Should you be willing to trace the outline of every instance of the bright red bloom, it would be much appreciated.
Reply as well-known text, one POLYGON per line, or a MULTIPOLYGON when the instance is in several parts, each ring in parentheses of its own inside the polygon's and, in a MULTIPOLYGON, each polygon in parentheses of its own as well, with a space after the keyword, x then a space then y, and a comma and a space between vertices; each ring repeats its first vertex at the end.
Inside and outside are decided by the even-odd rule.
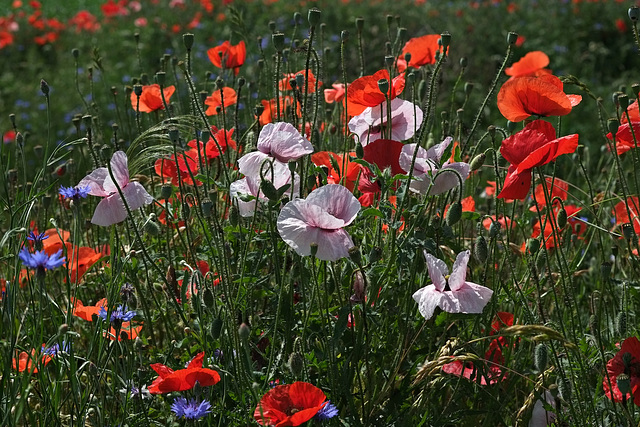
MULTIPOLYGON (((637 121, 627 122, 620 125, 616 134, 615 143, 615 147, 618 155, 622 154, 636 147, 636 141, 638 142, 638 146, 640 146, 640 119, 637 121), (634 142, 634 134, 636 139, 634 142)), ((613 136, 611 132, 606 135, 611 140, 613 140, 613 136)), ((627 117, 623 115, 623 117, 627 117)))
MULTIPOLYGON (((139 107, 139 111, 142 112, 149 113, 155 111, 164 109, 160 87, 158 84, 149 85, 143 86, 141 95, 139 99, 139 106, 138 105, 138 98, 134 92, 131 93, 131 101, 133 109, 135 110, 139 107)), ((172 85, 163 89, 164 97, 167 104, 168 104, 171 97, 175 91, 175 87, 172 85)))
MULTIPOLYGON (((305 70, 302 70, 295 73, 283 74, 286 76, 279 81, 279 90, 283 91, 286 90, 292 90, 290 82, 291 79, 295 79, 296 76, 299 75, 305 76, 305 70)), ((312 93, 315 91, 316 83, 316 78, 312 71, 308 69, 308 84, 304 85, 306 88, 306 93, 312 93)), ((322 82, 318 80, 317 85, 321 87, 322 82)), ((303 93, 305 92, 305 88, 300 88, 303 93)))
POLYGON ((495 215, 491 215, 490 217, 486 217, 482 222, 484 228, 488 230, 489 230, 491 225, 494 221, 501 225, 501 229, 503 229, 511 227, 511 224, 512 220, 508 217, 502 216, 504 215, 499 215, 497 219, 495 215))
MULTIPOLYGON (((197 152, 193 151, 189 151, 178 155, 178 168, 176 165, 175 156, 171 155, 170 159, 158 159, 155 163, 155 170, 156 174, 165 180, 169 178, 174 186, 179 186, 179 181, 180 181, 187 185, 194 185, 194 181, 191 177, 192 174, 195 177, 198 173, 199 167, 198 163, 197 152)), ((195 182, 196 185, 202 185, 202 183, 196 179, 195 182)))
POLYGON ((621 117, 620 122, 623 124, 628 122, 627 115, 628 114, 631 121, 633 122, 640 121, 640 111, 638 102, 635 99, 627 108, 626 114, 622 114, 621 117))
MULTIPOLYGON (((205 103, 208 107, 205 114, 209 116, 218 114, 217 107, 222 106, 222 100, 221 95, 219 90, 215 90, 212 94, 205 99, 205 103)), ((223 90, 224 106, 225 108, 235 104, 237 101, 237 93, 233 88, 229 87, 224 87, 223 90)))
MULTIPOLYGON (((559 228, 556 222, 556 216, 561 207, 558 203, 553 208, 551 212, 544 218, 544 224, 543 237, 546 248, 550 249, 560 244, 565 236, 563 230, 559 228), (560 242, 557 241, 556 236, 553 231, 555 228, 557 231, 560 242)), ((564 207, 568 217, 567 226, 571 227, 573 234, 580 235, 586 231, 586 227, 584 223, 576 218, 581 209, 572 205, 565 205, 564 207)), ((538 238, 541 234, 541 226, 538 220, 533 227, 532 238, 538 238)))
POLYGON ((75 26, 76 33, 87 32, 93 32, 97 31, 101 27, 96 17, 86 10, 80 11, 69 20, 69 26, 75 26))
POLYGON ((327 167, 327 184, 341 184, 348 188, 352 192, 359 173, 362 167, 357 163, 351 162, 355 157, 355 153, 346 153, 346 160, 344 155, 326 151, 313 153, 310 160, 317 166, 323 166, 327 167), (344 172, 345 165, 346 167, 346 178, 344 182, 341 182, 344 172), (334 164, 337 164, 338 170, 334 169, 334 164))
POLYGON ((499 344, 493 344, 498 342, 493 339, 489 349, 485 354, 485 360, 474 363, 470 361, 464 362, 460 360, 456 360, 441 367, 443 372, 465 378, 478 383, 483 386, 489 384, 493 385, 502 380, 506 377, 499 365, 504 364, 504 358, 499 344), (480 376, 480 381, 477 380, 479 374, 480 376))
POLYGON ((207 54, 210 60, 216 67, 224 69, 233 69, 235 74, 237 75, 240 67, 244 64, 246 57, 246 49, 244 41, 240 41, 237 45, 231 45, 229 41, 225 41, 223 44, 208 50, 207 54))
MULTIPOLYGON (((260 125, 263 126, 276 120, 277 116, 276 99, 271 99, 270 101, 262 100, 261 103, 264 108, 263 112, 260 116, 259 121, 260 125)), ((294 102, 294 98, 290 96, 280 96, 279 98, 281 121, 285 119, 289 113, 288 111, 294 102)), ((297 108, 296 113, 299 117, 301 111, 299 102, 296 102, 297 108)))
POLYGON ((117 331, 112 327, 110 327, 108 332, 104 332, 104 336, 111 340, 116 340, 116 331, 118 334, 117 341, 128 340, 132 340, 136 338, 139 334, 143 326, 143 325, 132 326, 131 322, 123 322, 120 327, 117 331))
POLYGON ((318 388, 311 384, 304 382, 296 382, 291 384, 278 385, 267 392, 262 398, 258 404, 254 413, 254 418, 260 425, 281 427, 288 426, 298 426, 312 419, 328 402, 324 393, 318 388))
POLYGON ((528 53, 518 61, 514 63, 511 67, 506 68, 505 73, 513 78, 524 76, 538 76, 551 73, 551 70, 546 68, 549 64, 549 58, 543 51, 533 51, 528 53))
POLYGON ((524 199, 529 191, 532 177, 531 169, 549 163, 563 154, 573 153, 578 145, 578 135, 574 134, 559 138, 555 138, 556 132, 552 125, 544 120, 537 120, 530 123, 521 131, 503 140, 500 151, 503 157, 511 163, 501 192, 497 198, 524 199))
POLYGON ((66 243, 67 252, 69 260, 70 278, 73 283, 79 283, 86 271, 90 269, 96 262, 102 258, 103 253, 95 250, 89 247, 75 247, 70 243, 66 243))
POLYGON ((407 67, 419 68, 424 65, 431 64, 435 64, 436 60, 436 52, 440 52, 441 48, 439 41, 442 35, 436 34, 435 34, 412 38, 406 42, 398 59, 398 68, 399 72, 404 72, 407 67), (408 65, 404 59, 406 53, 411 53, 411 58, 408 65))
POLYGON ((129 11, 126 7, 127 0, 121 0, 116 3, 114 0, 109 0, 101 6, 101 10, 106 18, 110 18, 118 16, 124 16, 128 15, 129 11))
POLYGON ((107 308, 107 298, 102 298, 93 306, 85 306, 81 300, 77 299, 73 300, 74 306, 72 314, 83 319, 87 321, 93 321, 93 315, 98 316, 101 307, 107 308))
MULTIPOLYGON (((607 397, 615 402, 621 402, 623 397, 621 392, 618 387, 616 379, 620 374, 624 373, 629 376, 630 384, 630 390, 633 397, 633 401, 635 405, 640 406, 640 341, 635 337, 631 337, 624 340, 619 352, 611 359, 607 363, 606 369, 608 375, 603 378, 603 385, 604 393, 607 397)), ((627 398, 632 397, 627 394, 627 398)))
POLYGON ((52 360, 51 356, 43 353, 39 359, 38 357, 36 349, 32 349, 30 353, 25 352, 23 351, 18 354, 17 358, 13 357, 12 363, 13 369, 14 369, 20 372, 27 371, 32 374, 38 372, 38 367, 44 367, 52 360))
POLYGON ((569 114, 574 106, 578 105, 583 97, 579 95, 568 95, 564 93, 562 83, 558 77, 549 74, 538 76, 525 76, 513 78, 504 83, 497 96, 497 106, 505 118, 513 122, 519 122, 532 115, 545 116, 561 116, 569 114))
POLYGON ((361 113, 368 107, 373 107, 378 105, 385 101, 385 95, 380 90, 378 86, 378 80, 385 79, 390 82, 388 95, 390 100, 394 99, 403 91, 405 84, 404 74, 400 74, 391 81, 387 70, 381 70, 372 75, 366 76, 357 79, 348 86, 347 91, 347 107, 349 115, 355 116, 361 113))
POLYGON ((150 394, 160 394, 178 391, 184 391, 192 389, 197 381, 202 387, 213 386, 221 380, 220 375, 214 370, 202 367, 205 353, 201 352, 190 362, 185 369, 175 371, 162 364, 150 364, 151 368, 159 375, 148 388, 150 394))
MULTIPOLYGON (((462 212, 475 212, 475 201, 472 196, 468 196, 468 197, 462 199, 461 204, 462 208, 462 212)), ((443 213, 443 217, 446 217, 450 205, 447 205, 443 213)))
POLYGON ((202 141, 197 141, 196 139, 189 141, 188 146, 193 148, 186 153, 188 158, 199 161, 198 153, 195 147, 199 146, 200 150, 200 155, 203 159, 206 158, 209 162, 220 156, 218 145, 224 154, 228 146, 235 150, 236 150, 236 143, 232 138, 234 129, 228 130, 220 129, 219 131, 216 126, 212 126, 211 131, 211 135, 207 143, 203 145, 202 141), (203 148, 205 149, 203 153, 203 148))
MULTIPOLYGON (((549 199, 553 201, 553 198, 558 197, 563 201, 566 201, 568 197, 568 183, 558 178, 546 177, 546 183, 547 191, 550 192, 549 199)), ((533 200, 537 205, 540 210, 542 208, 547 205, 544 193, 544 188, 542 184, 538 184, 535 189, 533 195, 533 200)), ((536 206, 530 208, 531 211, 536 211, 536 206)), ((557 201, 553 204, 555 205, 559 202, 557 201)))
POLYGON ((615 217, 616 225, 621 225, 629 223, 632 223, 636 234, 640 234, 640 207, 639 200, 637 196, 627 197, 627 203, 621 201, 614 206, 613 213, 615 217), (628 203, 629 212, 627 210, 627 205, 628 203), (629 210, 631 214, 631 218, 630 219, 629 210))
POLYGON ((0 49, 12 44, 14 42, 14 38, 12 34, 8 31, 0 31, 0 49))
POLYGON ((404 145, 402 142, 384 139, 379 139, 363 147, 364 155, 364 160, 370 163, 377 165, 382 172, 386 167, 390 167, 392 176, 406 173, 400 166, 399 161, 400 154, 404 145))

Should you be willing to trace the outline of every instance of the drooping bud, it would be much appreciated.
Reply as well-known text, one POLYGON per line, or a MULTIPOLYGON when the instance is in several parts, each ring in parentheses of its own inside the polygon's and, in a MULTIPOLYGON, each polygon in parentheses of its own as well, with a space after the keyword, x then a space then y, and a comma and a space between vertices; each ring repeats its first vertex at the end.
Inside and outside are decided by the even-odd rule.
POLYGON ((239 335, 242 340, 242 341, 246 341, 249 337, 251 332, 249 325, 248 325, 244 322, 239 326, 238 333, 239 335))
POLYGON ((290 354, 288 361, 288 366, 293 376, 297 377, 301 375, 304 369, 304 360, 302 356, 299 352, 295 351, 290 354))
POLYGON ((473 172, 477 170, 482 166, 483 166, 486 159, 486 154, 483 152, 473 158, 470 164, 470 168, 471 172, 473 172))
POLYGON ((459 201, 455 201, 457 202, 452 203, 449 208, 446 215, 446 225, 452 226, 458 222, 461 218, 462 212, 462 205, 459 201))
POLYGON ((49 94, 50 90, 48 83, 43 79, 41 79, 40 86, 41 91, 46 98, 49 94))
POLYGON ((626 336, 627 334, 627 314, 625 311, 621 311, 617 314, 615 323, 616 327, 616 331, 618 332, 619 336, 626 336))
POLYGON ((540 247, 540 240, 536 238, 529 238, 527 242, 526 247, 527 251, 533 255, 535 255, 538 251, 540 247))
POLYGON ((487 242, 483 235, 481 235, 476 238, 474 248, 474 255, 477 260, 481 263, 485 262, 488 256, 488 249, 487 242))
POLYGON ((534 358, 534 365, 539 372, 544 372, 547 366, 548 362, 548 347, 544 343, 540 343, 535 347, 534 358))
POLYGON ((219 338, 220 336, 223 325, 223 321, 219 317, 215 317, 217 318, 214 318, 211 325, 210 334, 211 336, 214 340, 219 338))
POLYGON ((556 222, 559 229, 563 229, 567 224, 567 213, 565 209, 561 208, 558 212, 556 216, 556 222))

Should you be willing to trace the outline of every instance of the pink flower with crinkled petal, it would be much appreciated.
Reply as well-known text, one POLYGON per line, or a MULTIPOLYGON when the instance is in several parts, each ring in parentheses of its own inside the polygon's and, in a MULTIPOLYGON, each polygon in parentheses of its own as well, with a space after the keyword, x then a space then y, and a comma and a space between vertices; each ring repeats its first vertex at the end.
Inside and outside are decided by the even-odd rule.
POLYGON ((439 171, 450 169, 459 173, 463 181, 467 179, 470 171, 470 164, 463 162, 452 162, 448 160, 440 167, 440 161, 442 156, 452 141, 452 137, 448 137, 442 142, 434 146, 427 150, 414 144, 408 144, 402 147, 399 160, 400 167, 408 174, 411 169, 411 165, 415 150, 418 149, 414 166, 410 188, 414 193, 436 195, 447 191, 458 185, 460 181, 454 172, 443 172, 437 175, 439 171), (431 183, 435 176, 435 182, 431 183))
POLYGON ((450 275, 446 264, 441 260, 424 251, 429 275, 433 284, 421 288, 413 294, 413 298, 418 304, 419 311, 426 319, 430 319, 433 315, 436 307, 440 307, 444 311, 451 313, 480 313, 489 301, 493 293, 491 289, 465 280, 468 260, 471 252, 467 250, 458 254, 450 275))
POLYGON ((127 216, 127 211, 117 188, 116 183, 120 188, 131 211, 153 202, 153 198, 139 182, 129 180, 128 162, 126 154, 122 151, 116 151, 110 161, 112 172, 116 182, 113 181, 106 167, 98 168, 81 180, 76 186, 80 188, 84 186, 89 187, 89 195, 104 197, 97 206, 91 221, 95 225, 108 226, 124 221, 127 216))
POLYGON ((306 199, 298 199, 288 202, 280 212, 277 222, 277 228, 282 239, 300 255, 305 256, 311 255, 311 244, 317 244, 317 250, 316 257, 321 260, 334 261, 348 256, 348 250, 354 246, 350 236, 343 228, 351 223, 355 218, 360 209, 360 203, 346 187, 336 184, 330 184, 316 189, 309 194, 306 199))
POLYGON ((423 120, 423 112, 419 107, 411 102, 396 98, 390 101, 391 115, 391 125, 388 124, 387 106, 386 102, 374 107, 368 107, 360 114, 352 118, 349 122, 349 130, 358 135, 360 143, 363 147, 372 142, 384 138, 385 129, 391 126, 391 135, 390 139, 397 141, 403 141, 411 138, 420 127, 423 120))

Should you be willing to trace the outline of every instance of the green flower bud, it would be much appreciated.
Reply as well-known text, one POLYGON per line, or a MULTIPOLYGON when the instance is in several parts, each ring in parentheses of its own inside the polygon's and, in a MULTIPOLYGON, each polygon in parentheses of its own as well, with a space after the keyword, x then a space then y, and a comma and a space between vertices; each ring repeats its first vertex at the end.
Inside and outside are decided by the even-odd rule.
POLYGON ((352 246, 348 251, 349 256, 352 261, 358 266, 362 265, 362 258, 361 253, 358 247, 356 246, 352 246))
POLYGON ((529 238, 527 242, 526 247, 527 251, 533 255, 537 253, 539 249, 541 244, 539 239, 535 238, 529 238))
POLYGON ((481 263, 485 262, 488 256, 488 247, 486 239, 481 235, 476 238, 474 248, 474 255, 477 260, 481 263))
POLYGON ((203 293, 203 301, 205 306, 210 309, 214 307, 215 303, 215 301, 213 293, 210 288, 205 288, 204 292, 203 293))
POLYGON ((462 206, 460 202, 456 201, 456 202, 452 203, 449 208, 446 215, 446 225, 452 226, 458 222, 461 218, 462 212, 462 206))
POLYGON ((244 322, 239 326, 238 333, 242 341, 246 342, 248 339, 250 335, 251 331, 249 325, 248 325, 244 322))
POLYGON ((565 401, 570 399, 572 390, 570 381, 566 378, 558 378, 557 382, 558 386, 558 390, 559 394, 565 401))
POLYGON ((486 159, 486 154, 483 152, 474 157, 472 160, 470 164, 470 168, 471 172, 473 172, 477 170, 482 166, 483 166, 486 159))
POLYGON ((544 343, 540 343, 535 347, 534 358, 534 365, 539 372, 544 372, 547 366, 548 362, 548 347, 544 343))
POLYGON ((376 246, 377 247, 373 247, 369 253, 369 263, 374 263, 378 261, 382 258, 382 253, 383 253, 381 248, 376 246))
POLYGON ((304 367, 304 359, 301 354, 297 352, 292 352, 288 360, 288 366, 293 376, 296 377, 300 376, 302 374, 304 367))
POLYGON ((219 338, 221 334, 221 332, 223 325, 223 320, 218 317, 216 317, 212 322, 210 330, 210 334, 213 339, 215 340, 219 338))
MULTIPOLYGON (((159 224, 155 221, 151 219, 150 219, 145 222, 144 227, 144 231, 150 235, 153 236, 158 236, 161 232, 159 224)), ((154 217, 156 216, 152 214, 154 217)))
POLYGON ((266 197, 271 201, 275 201, 279 199, 278 192, 277 190, 271 181, 267 180, 263 180, 260 186, 261 190, 266 197))
POLYGON ((42 92, 44 96, 48 96, 50 91, 50 89, 48 83, 43 79, 41 79, 40 86, 41 92, 42 92))
POLYGON ((556 216, 556 222, 559 229, 563 229, 567 224, 567 213, 565 209, 561 208, 558 212, 556 216))
POLYGON ((627 334, 627 314, 625 311, 621 311, 617 314, 615 323, 616 327, 616 330, 620 336, 626 336, 627 334))
POLYGON ((364 150, 362 144, 358 143, 356 145, 356 155, 358 159, 363 159, 364 157, 364 150))
POLYGON ((234 202, 231 207, 229 213, 229 220, 230 224, 234 227, 238 225, 240 220, 240 215, 239 210, 236 204, 234 202))

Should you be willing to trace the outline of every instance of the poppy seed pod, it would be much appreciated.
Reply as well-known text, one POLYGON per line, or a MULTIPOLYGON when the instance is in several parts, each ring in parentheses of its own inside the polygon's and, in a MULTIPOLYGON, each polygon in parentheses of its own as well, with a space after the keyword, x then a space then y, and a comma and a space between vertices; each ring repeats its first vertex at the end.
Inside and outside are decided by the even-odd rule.
POLYGON ((166 73, 162 71, 155 73, 155 79, 157 83, 161 86, 164 86, 166 79, 166 73))
POLYGON ((469 96, 471 93, 474 87, 474 84, 470 82, 466 82, 464 86, 464 90, 465 96, 469 96))
POLYGON ((445 32, 441 34, 441 44, 446 52, 447 49, 450 44, 451 38, 451 34, 447 32, 445 32))
POLYGON ((310 26, 313 27, 317 26, 319 24, 321 16, 321 12, 318 8, 313 8, 308 11, 308 21, 310 26))
POLYGON ((350 258, 355 264, 359 266, 362 265, 362 258, 361 253, 358 247, 354 246, 348 249, 348 253, 350 258))
POLYGON ((369 261, 370 263, 374 263, 378 261, 382 258, 382 249, 379 247, 373 247, 369 253, 369 261))
POLYGON ((276 51, 281 53, 283 50, 285 46, 284 35, 283 33, 273 33, 272 36, 272 40, 274 47, 276 51))
POLYGON ((466 57, 461 57, 459 63, 461 68, 466 68, 468 64, 468 61, 466 57))
POLYGON ((142 91, 143 89, 142 85, 138 84, 137 84, 133 86, 133 90, 136 97, 140 97, 142 95, 142 91))
POLYGON ((626 223, 622 225, 622 229, 623 235, 626 240, 630 240, 633 238, 634 232, 633 225, 630 223, 626 223))
POLYGON ((629 104, 629 100, 628 95, 622 93, 618 95, 618 103, 620 107, 620 108, 623 112, 627 110, 629 104))
POLYGON ((340 37, 342 43, 346 42, 349 38, 349 32, 350 31, 345 30, 341 31, 340 37))
POLYGON ((190 33, 187 33, 183 34, 183 43, 185 47, 187 50, 191 50, 192 47, 194 42, 194 34, 190 33))
POLYGON ((636 98, 638 98, 640 93, 640 84, 636 83, 635 83, 631 85, 632 89, 632 90, 636 98))
POLYGON ((50 91, 50 89, 48 83, 43 79, 41 79, 40 86, 41 92, 46 96, 48 96, 50 91))
POLYGON ((364 24, 364 18, 360 17, 359 17, 355 19, 356 30, 357 28, 358 32, 361 32, 363 30, 364 24))
POLYGON ((515 32, 509 32, 507 36, 507 43, 510 45, 515 45, 516 42, 518 38, 518 34, 515 32))
POLYGON ((78 59, 79 55, 79 49, 77 48, 73 48, 71 52, 74 58, 77 59, 78 59))
POLYGON ((377 81, 378 86, 378 90, 379 89, 381 93, 386 94, 384 95, 388 94, 389 88, 389 81, 386 79, 381 79, 377 81))
POLYGON ((622 373, 617 376, 616 381, 619 390, 623 396, 626 396, 630 391, 631 390, 630 379, 629 375, 622 373))
POLYGON ((616 119, 612 118, 607 120, 607 126, 608 130, 613 134, 611 135, 616 135, 619 127, 619 121, 616 119))
POLYGON ((633 6, 628 9, 628 15, 630 20, 635 23, 636 22, 640 19, 640 8, 636 6, 633 6))
POLYGON ((517 124, 516 122, 511 121, 507 121, 506 127, 509 133, 511 134, 516 130, 517 124))

